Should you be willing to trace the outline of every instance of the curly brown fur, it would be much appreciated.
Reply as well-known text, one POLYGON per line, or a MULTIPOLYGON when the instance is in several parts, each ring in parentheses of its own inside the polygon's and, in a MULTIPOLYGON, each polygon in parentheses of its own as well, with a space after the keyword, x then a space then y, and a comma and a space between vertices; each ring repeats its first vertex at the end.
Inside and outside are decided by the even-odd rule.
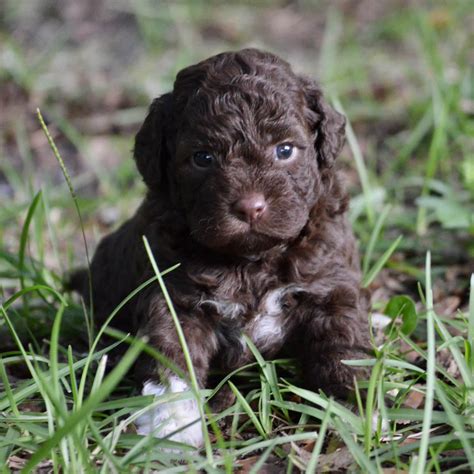
MULTIPOLYGON (((368 346, 367 309, 360 287, 360 274, 355 241, 345 215, 349 201, 333 164, 343 145, 345 119, 325 102, 321 90, 313 80, 294 74, 288 63, 271 54, 251 49, 217 55, 181 71, 176 78, 173 91, 154 100, 143 124, 136 137, 134 157, 148 189, 147 195, 134 217, 101 241, 92 262, 93 300, 96 318, 100 324, 130 292, 152 275, 141 237, 146 235, 161 270, 180 262, 180 267, 166 276, 165 280, 186 337, 200 385, 205 386, 210 367, 217 366, 229 371, 251 360, 251 354, 243 342, 242 334, 246 333, 267 357, 274 357, 283 347, 300 359, 306 387, 314 390, 323 389, 327 394, 345 397, 358 371, 340 362, 344 359, 363 357, 368 346), (257 196, 264 201, 255 218, 236 210, 238 203, 250 201, 255 208, 257 196), (280 160, 275 158, 275 147, 283 143, 293 143, 296 156, 280 160), (199 168, 193 161, 194 153, 205 151, 213 155, 212 166, 199 168)), ((151 284, 118 313, 114 325, 126 331, 140 331, 150 337, 151 344, 184 370, 185 363, 172 320, 159 288, 151 284)), ((87 299, 87 284, 76 282, 76 286, 87 299)))

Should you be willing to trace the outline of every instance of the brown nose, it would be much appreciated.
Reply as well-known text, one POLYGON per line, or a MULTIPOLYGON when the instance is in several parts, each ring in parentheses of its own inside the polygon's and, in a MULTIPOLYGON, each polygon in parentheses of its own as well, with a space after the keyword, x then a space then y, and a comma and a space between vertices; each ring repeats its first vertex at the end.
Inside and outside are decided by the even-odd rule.
POLYGON ((265 212, 267 208, 267 204, 263 195, 258 193, 252 193, 240 199, 233 204, 232 209, 234 213, 238 218, 247 222, 253 222, 261 218, 265 212))

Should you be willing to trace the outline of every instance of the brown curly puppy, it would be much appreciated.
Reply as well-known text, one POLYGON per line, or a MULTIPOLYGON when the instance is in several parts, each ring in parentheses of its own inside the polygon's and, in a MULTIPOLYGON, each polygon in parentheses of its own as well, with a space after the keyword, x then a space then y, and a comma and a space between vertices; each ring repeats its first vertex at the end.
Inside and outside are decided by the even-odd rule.
MULTIPOLYGON (((93 304, 99 324, 133 290, 153 274, 141 238, 146 235, 161 270, 180 262, 181 266, 166 276, 166 283, 185 334, 199 382, 204 388, 210 367, 217 366, 231 371, 252 359, 242 335, 246 334, 266 357, 273 357, 282 349, 300 359, 305 386, 313 390, 321 389, 331 396, 346 397, 357 371, 340 360, 363 357, 368 345, 367 308, 360 287, 360 274, 354 238, 345 216, 348 201, 333 164, 344 142, 345 119, 327 104, 317 83, 293 73, 288 63, 270 53, 249 49, 223 53, 180 71, 172 91, 154 100, 136 139, 134 156, 149 192, 134 217, 102 240, 92 261, 93 304)), ((182 369, 186 367, 176 331, 159 287, 155 283, 143 291, 118 314, 113 324, 126 331, 139 331, 149 336, 152 345, 182 369)), ((196 399, 161 405, 139 421, 139 432, 164 436, 197 418, 196 399), (171 416, 171 422, 161 423, 171 416)), ((186 382, 166 371, 156 371, 144 385, 145 395, 187 390, 186 382)), ((201 444, 201 430, 198 422, 172 438, 196 445, 201 444)), ((76 274, 75 285, 87 299, 87 281, 76 274)))

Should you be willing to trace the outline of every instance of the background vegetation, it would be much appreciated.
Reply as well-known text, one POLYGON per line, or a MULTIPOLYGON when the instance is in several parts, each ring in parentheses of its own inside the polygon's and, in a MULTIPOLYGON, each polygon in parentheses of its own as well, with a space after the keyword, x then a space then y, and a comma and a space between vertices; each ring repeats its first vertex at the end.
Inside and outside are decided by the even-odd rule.
POLYGON ((474 470, 474 296, 470 280, 474 267, 474 9, 472 1, 418 2, 405 0, 261 1, 256 2, 125 0, 4 0, 0 5, 0 462, 6 472, 19 470, 45 472, 239 471, 246 472, 352 471, 371 472, 469 472, 474 470), (360 242, 365 284, 372 289, 374 313, 371 317, 375 352, 371 379, 365 383, 369 396, 356 412, 323 395, 300 390, 292 360, 264 361, 257 352, 255 363, 234 374, 229 384, 238 397, 234 407, 208 418, 209 441, 203 451, 162 451, 170 442, 138 437, 132 424, 138 410, 151 403, 125 375, 144 345, 119 338, 116 344, 131 345, 128 353, 106 370, 109 347, 95 334, 83 305, 62 289, 63 274, 87 261, 76 204, 82 212, 82 226, 91 253, 101 236, 132 214, 145 191, 131 159, 132 141, 152 98, 170 89, 177 70, 220 51, 252 45, 268 49, 285 57, 299 70, 319 79, 336 106, 348 115, 348 143, 339 162, 353 196, 350 215, 360 242), (39 107, 69 173, 75 201, 35 111, 39 107))

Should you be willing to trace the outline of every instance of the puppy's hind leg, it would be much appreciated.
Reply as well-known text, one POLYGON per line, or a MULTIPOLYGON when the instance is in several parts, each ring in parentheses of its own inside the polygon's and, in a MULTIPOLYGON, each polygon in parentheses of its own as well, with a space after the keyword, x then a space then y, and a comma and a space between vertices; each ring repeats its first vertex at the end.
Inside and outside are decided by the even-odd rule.
POLYGON ((331 289, 329 293, 324 295, 308 295, 307 301, 303 305, 299 328, 300 342, 300 357, 305 385, 310 389, 315 391, 322 389, 327 395, 331 395, 341 399, 346 399, 352 397, 354 386, 354 381, 366 377, 367 369, 362 367, 348 366, 341 360, 360 359, 366 358, 369 351, 368 330, 368 323, 359 302, 359 298, 356 291, 351 288, 342 286, 331 289))

